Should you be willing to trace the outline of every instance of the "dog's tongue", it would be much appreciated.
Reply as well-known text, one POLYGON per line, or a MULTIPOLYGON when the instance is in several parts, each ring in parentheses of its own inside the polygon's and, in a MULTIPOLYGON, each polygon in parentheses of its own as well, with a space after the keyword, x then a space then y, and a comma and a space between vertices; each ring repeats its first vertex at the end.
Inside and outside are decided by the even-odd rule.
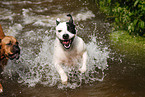
POLYGON ((66 49, 70 48, 70 40, 66 40, 62 42, 64 46, 66 49))
POLYGON ((71 44, 71 40, 62 40, 61 42, 66 49, 69 49, 71 44))
POLYGON ((63 44, 65 45, 69 45, 70 42, 68 41, 64 41, 63 44))

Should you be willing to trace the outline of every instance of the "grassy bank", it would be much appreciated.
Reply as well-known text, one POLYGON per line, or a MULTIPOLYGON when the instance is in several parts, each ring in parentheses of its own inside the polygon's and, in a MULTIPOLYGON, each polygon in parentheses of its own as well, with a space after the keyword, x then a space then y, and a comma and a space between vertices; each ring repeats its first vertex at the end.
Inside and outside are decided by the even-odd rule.
POLYGON ((145 52, 145 38, 138 36, 129 35, 129 33, 125 31, 116 31, 110 34, 110 38, 113 44, 115 44, 116 48, 122 50, 120 51, 124 51, 130 53, 138 53, 139 51, 140 54, 145 52))
POLYGON ((112 29, 114 32, 110 34, 110 38, 112 42, 115 46, 116 49, 120 49, 120 51, 126 51, 131 54, 132 53, 137 53, 139 52, 140 54, 145 53, 145 16, 144 18, 145 10, 145 1, 143 0, 95 0, 95 1, 97 5, 104 14, 106 14, 106 20, 109 19, 113 22, 111 24, 113 27, 113 29, 112 29))

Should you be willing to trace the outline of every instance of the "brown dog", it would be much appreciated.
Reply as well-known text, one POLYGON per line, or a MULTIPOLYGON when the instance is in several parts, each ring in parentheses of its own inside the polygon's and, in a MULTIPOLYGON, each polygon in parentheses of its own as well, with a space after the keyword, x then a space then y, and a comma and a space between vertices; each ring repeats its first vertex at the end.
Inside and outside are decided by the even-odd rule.
MULTIPOLYGON (((0 26, 0 74, 4 68, 4 67, 7 63, 8 59, 12 60, 15 59, 19 59, 20 49, 17 41, 14 37, 10 36, 5 36, 5 34, 3 32, 1 25, 0 26)), ((0 93, 3 92, 3 88, 1 84, 0 85, 0 93)))

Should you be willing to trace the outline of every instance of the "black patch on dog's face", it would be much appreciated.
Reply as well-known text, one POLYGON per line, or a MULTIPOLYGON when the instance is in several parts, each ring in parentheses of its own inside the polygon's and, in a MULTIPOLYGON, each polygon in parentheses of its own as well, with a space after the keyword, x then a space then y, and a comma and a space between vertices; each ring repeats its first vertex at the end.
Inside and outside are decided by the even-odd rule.
POLYGON ((69 22, 66 22, 67 26, 67 30, 73 34, 76 34, 75 26, 73 22, 73 18, 72 18, 71 14, 66 15, 71 18, 70 19, 69 22))
POLYGON ((67 30, 73 34, 76 34, 75 25, 73 23, 67 22, 66 21, 67 26, 67 30))

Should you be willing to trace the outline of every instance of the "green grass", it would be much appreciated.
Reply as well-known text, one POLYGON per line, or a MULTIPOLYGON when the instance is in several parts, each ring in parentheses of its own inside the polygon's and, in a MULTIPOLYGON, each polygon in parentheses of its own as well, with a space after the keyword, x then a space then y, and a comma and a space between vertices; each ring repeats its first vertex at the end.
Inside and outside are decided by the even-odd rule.
POLYGON ((112 42, 116 47, 116 48, 121 50, 122 51, 127 51, 129 53, 144 53, 145 51, 145 38, 140 36, 136 36, 128 35, 130 34, 125 31, 114 31, 116 32, 112 32, 110 35, 111 40, 112 42))

